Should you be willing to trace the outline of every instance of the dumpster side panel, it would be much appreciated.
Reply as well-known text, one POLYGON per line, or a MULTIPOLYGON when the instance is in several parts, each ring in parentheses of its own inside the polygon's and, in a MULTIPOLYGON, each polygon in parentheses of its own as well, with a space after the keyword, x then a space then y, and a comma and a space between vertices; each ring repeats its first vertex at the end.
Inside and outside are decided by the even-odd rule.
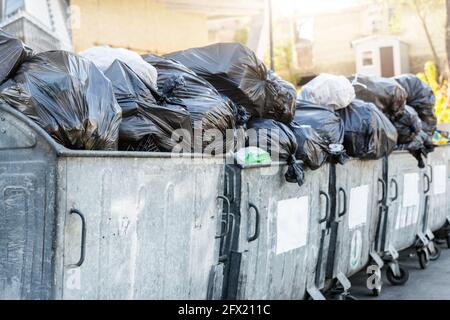
POLYGON ((438 147, 435 151, 429 155, 428 162, 429 166, 427 171, 428 171, 432 181, 431 188, 429 192, 429 208, 427 220, 429 229, 434 232, 440 230, 446 224, 448 215, 447 205, 448 199, 448 177, 450 174, 448 170, 448 162, 447 147, 438 147))
POLYGON ((330 244, 330 246, 336 245, 333 277, 337 277, 340 272, 349 277, 363 269, 368 264, 371 251, 374 250, 377 227, 380 217, 380 201, 383 196, 382 185, 379 180, 382 179, 382 170, 383 164, 382 160, 374 161, 362 161, 352 160, 344 166, 336 166, 337 210, 336 218, 338 223, 337 240, 335 244, 330 244))
POLYGON ((40 136, 36 134, 27 124, 2 106, 0 110, 0 299, 51 299, 54 295, 53 263, 54 257, 53 245, 54 241, 55 198, 56 164, 54 152, 40 136))
POLYGON ((418 233, 423 231, 423 221, 425 209, 424 206, 424 170, 419 169, 417 165, 417 160, 412 157, 409 153, 402 152, 392 154, 389 160, 389 184, 391 191, 389 194, 389 203, 388 220, 386 240, 386 248, 391 247, 397 251, 401 251, 411 247, 415 243, 418 233))
POLYGON ((321 227, 319 222, 321 215, 325 216, 326 201, 321 201, 320 191, 328 191, 328 165, 320 170, 307 173, 307 183, 301 188, 295 184, 287 183, 284 177, 285 167, 275 175, 271 174, 274 168, 252 168, 242 169, 241 202, 240 213, 241 217, 239 246, 238 251, 242 254, 239 273, 236 298, 245 300, 266 299, 305 299, 308 286, 315 286, 315 279, 320 241, 321 227), (257 227, 257 209, 259 213, 259 235, 256 239, 252 239, 257 227))
POLYGON ((86 217, 86 259, 81 267, 74 266, 80 258, 82 225, 80 217, 64 212, 59 213, 66 216, 64 235, 64 299, 207 299, 211 280, 220 284, 218 261, 219 244, 216 235, 220 233, 222 209, 217 197, 223 188, 223 167, 212 161, 203 160, 197 163, 185 159, 81 158, 68 158, 67 163, 67 210, 77 209, 86 217))

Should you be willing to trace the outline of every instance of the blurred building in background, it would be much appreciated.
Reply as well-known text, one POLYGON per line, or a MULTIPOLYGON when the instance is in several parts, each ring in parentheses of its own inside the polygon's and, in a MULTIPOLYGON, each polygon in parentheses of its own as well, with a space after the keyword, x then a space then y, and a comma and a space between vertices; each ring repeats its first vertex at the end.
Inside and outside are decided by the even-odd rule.
POLYGON ((24 42, 37 51, 42 51, 58 49, 71 50, 72 46, 70 31, 70 22, 68 9, 69 5, 68 1, 62 0, 0 0, 0 28, 21 38, 24 42))
POLYGON ((135 0, 131 1, 111 0, 72 0, 70 5, 79 8, 79 20, 76 26, 72 26, 74 49, 77 53, 93 46, 104 45, 115 47, 123 47, 141 53, 150 52, 162 54, 187 48, 206 45, 213 42, 224 41, 239 41, 250 44, 253 49, 261 52, 263 33, 265 29, 266 0, 135 0))
MULTIPOLYGON (((353 5, 337 10, 329 10, 325 9, 318 13, 310 14, 298 9, 297 20, 299 29, 310 28, 309 37, 305 39, 301 37, 296 39, 297 54, 299 58, 299 69, 302 77, 308 78, 324 72, 347 75, 359 72, 388 76, 405 72, 411 72, 415 73, 423 70, 424 63, 429 60, 436 60, 421 22, 413 8, 399 2, 383 2, 371 0, 358 0, 353 5)), ((443 63, 446 57, 445 44, 445 27, 446 13, 442 3, 442 7, 438 5, 428 7, 426 15, 430 38, 434 45, 438 60, 443 63)))

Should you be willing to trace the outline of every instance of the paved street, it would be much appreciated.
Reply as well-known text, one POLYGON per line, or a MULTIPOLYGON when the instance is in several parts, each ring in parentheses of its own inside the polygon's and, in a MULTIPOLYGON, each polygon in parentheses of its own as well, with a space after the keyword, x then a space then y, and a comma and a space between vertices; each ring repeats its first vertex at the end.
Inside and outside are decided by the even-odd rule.
POLYGON ((402 256, 399 263, 410 271, 410 276, 409 280, 404 286, 396 287, 392 286, 387 280, 383 270, 383 285, 382 294, 377 298, 371 297, 366 286, 367 277, 364 272, 357 275, 351 279, 353 285, 351 293, 360 300, 450 300, 450 250, 442 245, 442 257, 437 261, 431 262, 426 270, 421 270, 418 261, 417 257, 408 258, 408 254, 402 256))

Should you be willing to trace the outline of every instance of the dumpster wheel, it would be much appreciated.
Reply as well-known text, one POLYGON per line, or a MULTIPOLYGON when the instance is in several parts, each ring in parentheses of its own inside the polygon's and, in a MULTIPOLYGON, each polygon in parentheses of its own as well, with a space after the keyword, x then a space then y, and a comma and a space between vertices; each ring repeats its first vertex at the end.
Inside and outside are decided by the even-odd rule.
POLYGON ((422 250, 418 252, 419 263, 422 270, 423 268, 423 270, 427 269, 429 262, 429 258, 427 256, 426 252, 422 250))
POLYGON ((446 238, 447 246, 450 250, 450 234, 448 234, 446 238))
POLYGON ((374 288, 373 290, 372 288, 372 296, 375 297, 379 297, 381 294, 381 289, 374 288))
POLYGON ((386 272, 386 276, 389 282, 394 286, 400 286, 405 284, 409 279, 409 271, 399 266, 400 276, 396 276, 391 268, 388 268, 386 272))
POLYGON ((431 255, 430 256, 430 261, 437 261, 441 256, 442 252, 441 248, 437 245, 435 243, 435 253, 431 255))

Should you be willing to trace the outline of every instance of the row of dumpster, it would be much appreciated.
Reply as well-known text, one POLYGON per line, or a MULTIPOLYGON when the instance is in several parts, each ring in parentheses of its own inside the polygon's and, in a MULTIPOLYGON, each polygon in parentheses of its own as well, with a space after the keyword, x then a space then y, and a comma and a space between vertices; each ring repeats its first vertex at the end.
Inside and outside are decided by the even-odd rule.
MULTIPOLYGON (((407 272, 397 262, 398 252, 415 246, 422 267, 426 268, 429 260, 437 258, 439 249, 434 244, 434 234, 444 237, 450 245, 447 228, 450 216, 450 145, 440 147, 428 157, 426 169, 418 169, 416 160, 407 152, 398 152, 385 159, 370 161, 351 160, 346 166, 327 164, 317 171, 310 171, 303 187, 285 181, 285 164, 243 166, 204 156, 119 152, 71 151, 54 142, 45 131, 21 113, 4 104, 0 104, 0 299, 7 299, 244 299, 322 299, 331 292, 344 298, 349 297, 351 284, 348 278, 370 265, 387 266, 388 278, 393 284, 404 284, 408 278, 407 272)), ((371 289, 377 294, 381 287, 371 289)))

